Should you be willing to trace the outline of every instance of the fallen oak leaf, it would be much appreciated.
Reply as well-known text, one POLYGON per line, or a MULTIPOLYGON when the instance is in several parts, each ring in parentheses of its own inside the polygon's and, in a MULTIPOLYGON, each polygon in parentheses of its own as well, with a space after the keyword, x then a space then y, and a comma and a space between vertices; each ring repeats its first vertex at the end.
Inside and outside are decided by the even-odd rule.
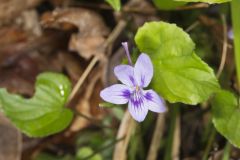
POLYGON ((100 57, 104 54, 104 49, 103 45, 106 39, 105 37, 109 34, 109 30, 108 29, 104 23, 103 19, 95 12, 91 10, 80 8, 68 8, 66 9, 57 9, 50 13, 48 13, 44 14, 42 18, 42 22, 41 22, 44 27, 51 28, 58 28, 66 30, 73 29, 74 26, 77 27, 79 32, 77 34, 73 34, 70 40, 69 44, 69 48, 71 51, 75 51, 79 53, 79 55, 86 59, 90 59, 91 57, 95 55, 100 57))

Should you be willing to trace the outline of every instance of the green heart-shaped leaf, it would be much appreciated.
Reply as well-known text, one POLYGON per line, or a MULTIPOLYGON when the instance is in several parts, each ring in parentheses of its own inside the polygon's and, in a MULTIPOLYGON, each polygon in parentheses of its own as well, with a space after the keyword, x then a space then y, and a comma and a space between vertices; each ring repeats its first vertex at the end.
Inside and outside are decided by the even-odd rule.
POLYGON ((229 140, 229 142, 238 147, 240 147, 240 105, 237 101, 237 99, 231 92, 225 91, 221 91, 217 93, 213 99, 212 104, 213 122, 215 127, 223 136, 229 140))
POLYGON ((42 73, 37 77, 36 86, 35 88, 36 92, 34 96, 30 99, 26 99, 18 95, 11 94, 6 91, 6 89, 0 89, 0 100, 3 111, 8 118, 23 132, 29 136, 38 137, 45 136, 59 132, 68 126, 72 119, 73 113, 68 109, 63 107, 65 104, 71 90, 71 84, 67 77, 61 74, 55 73, 42 73))
POLYGON ((152 82, 153 88, 162 96, 166 99, 171 102, 182 102, 188 104, 196 104, 205 101, 211 94, 219 89, 219 85, 217 80, 212 69, 197 56, 194 52, 195 45, 187 33, 186 33, 180 28, 173 24, 162 22, 152 22, 148 23, 145 23, 145 25, 139 29, 135 37, 135 41, 139 49, 143 52, 149 54, 152 60, 154 67, 154 76, 152 82))
POLYGON ((158 9, 166 10, 175 9, 177 7, 182 6, 186 4, 186 2, 179 2, 172 0, 153 0, 153 2, 158 9))

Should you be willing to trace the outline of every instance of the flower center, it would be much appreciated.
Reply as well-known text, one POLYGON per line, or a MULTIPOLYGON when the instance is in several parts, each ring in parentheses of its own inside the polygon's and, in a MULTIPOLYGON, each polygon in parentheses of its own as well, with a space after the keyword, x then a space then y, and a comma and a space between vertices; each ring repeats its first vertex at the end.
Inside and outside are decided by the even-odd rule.
POLYGON ((136 91, 137 93, 140 89, 139 85, 138 87, 137 85, 135 89, 136 91))
POLYGON ((136 86, 134 91, 131 96, 131 99, 130 97, 131 102, 134 106, 135 107, 137 108, 142 106, 143 102, 143 97, 141 89, 139 86, 136 86))

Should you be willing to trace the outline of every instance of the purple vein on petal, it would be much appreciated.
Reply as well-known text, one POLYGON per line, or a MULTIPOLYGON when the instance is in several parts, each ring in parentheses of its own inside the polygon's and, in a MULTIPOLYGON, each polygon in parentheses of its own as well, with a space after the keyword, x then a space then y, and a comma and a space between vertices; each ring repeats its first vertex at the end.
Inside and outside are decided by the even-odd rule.
POLYGON ((121 92, 123 93, 119 96, 122 96, 127 99, 130 99, 131 93, 129 90, 125 90, 121 92))
POLYGON ((136 84, 133 76, 129 76, 129 78, 133 85, 135 86, 136 84))
POLYGON ((141 78, 141 85, 139 86, 143 87, 145 82, 145 76, 142 75, 141 78))
POLYGON ((153 97, 151 93, 147 92, 144 96, 147 100, 152 101, 153 97))
POLYGON ((135 92, 131 98, 131 103, 133 104, 134 108, 140 108, 141 109, 142 104, 143 106, 143 98, 144 98, 142 94, 138 92, 136 92, 136 94, 135 92))
POLYGON ((145 106, 150 110, 154 112, 161 113, 161 112, 165 112, 166 110, 166 108, 163 100, 155 91, 151 90, 145 90, 144 93, 144 97, 146 101, 145 102, 145 106))
POLYGON ((135 120, 139 122, 142 122, 145 118, 148 112, 148 108, 143 104, 145 103, 144 96, 140 93, 141 94, 137 93, 134 93, 131 97, 130 101, 129 102, 128 109, 130 113, 135 120))
POLYGON ((132 89, 127 86, 122 84, 115 84, 113 85, 108 87, 102 90, 100 93, 101 98, 105 101, 115 104, 124 104, 128 102, 129 100, 131 90, 132 89))

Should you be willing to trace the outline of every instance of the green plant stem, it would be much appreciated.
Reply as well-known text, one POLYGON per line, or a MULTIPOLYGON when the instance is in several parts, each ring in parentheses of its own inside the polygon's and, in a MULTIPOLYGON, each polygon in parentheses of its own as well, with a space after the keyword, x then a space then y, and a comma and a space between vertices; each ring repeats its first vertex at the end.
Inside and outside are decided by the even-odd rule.
POLYGON ((229 160, 230 158, 231 145, 228 141, 227 144, 225 146, 222 160, 229 160))
POLYGON ((238 83, 238 91, 240 91, 240 16, 239 18, 240 12, 240 0, 232 0, 231 3, 231 7, 232 21, 234 37, 234 47, 235 59, 237 75, 238 83))
POLYGON ((208 160, 209 153, 212 147, 212 145, 215 139, 216 135, 216 129, 214 128, 212 128, 208 142, 204 152, 202 160, 208 160))
POLYGON ((176 123, 177 117, 179 113, 179 106, 177 105, 173 105, 170 110, 170 113, 171 119, 169 132, 167 140, 166 148, 164 156, 164 160, 171 160, 172 158, 172 150, 173 146, 174 134, 176 123))

